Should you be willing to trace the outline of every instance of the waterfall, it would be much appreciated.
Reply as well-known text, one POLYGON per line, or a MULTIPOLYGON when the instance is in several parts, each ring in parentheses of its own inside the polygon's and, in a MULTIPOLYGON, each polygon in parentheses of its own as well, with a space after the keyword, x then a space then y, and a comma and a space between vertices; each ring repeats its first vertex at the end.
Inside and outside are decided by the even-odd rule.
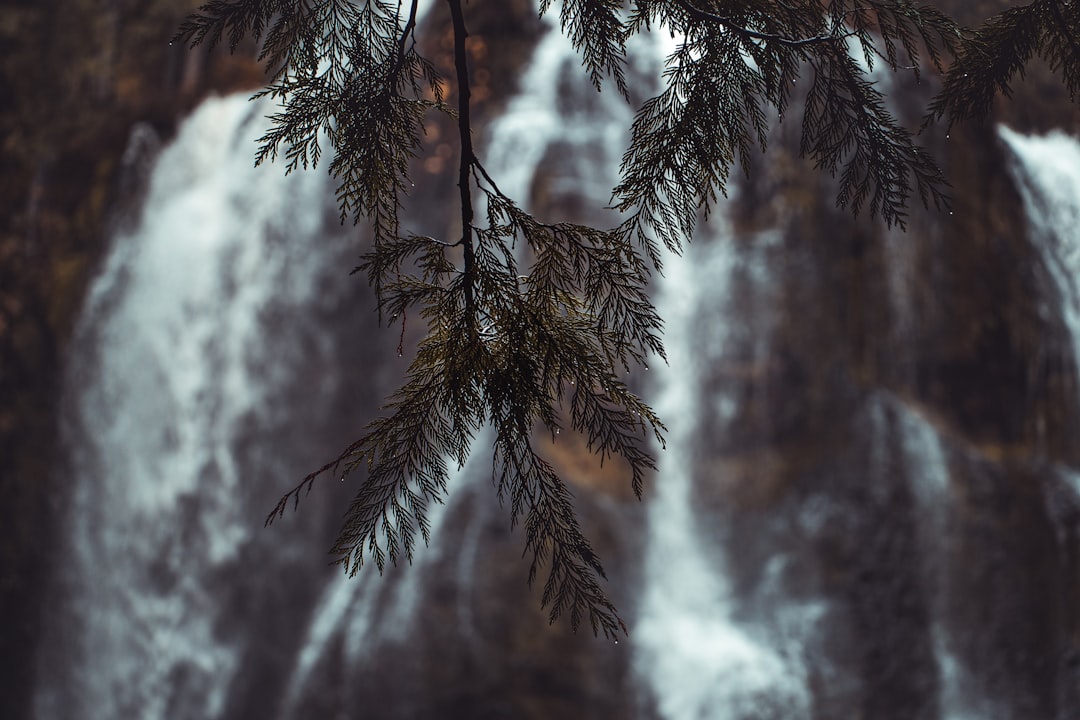
MULTIPOLYGON (((1071 389, 1080 386, 1080 267, 1080 240, 1077 235, 1080 224, 1080 139, 1056 130, 1042 136, 1024 135, 1002 125, 997 131, 1011 157, 1010 172, 1014 179, 1027 217, 1030 236, 1052 285, 1044 294, 1039 310, 1041 317, 1060 317, 1065 329, 1064 339, 1050 338, 1042 352, 1051 357, 1064 358, 1073 380, 1071 389)), ((1047 515, 1052 523, 1060 566, 1061 583, 1076 584, 1077 556, 1080 547, 1080 485, 1076 466, 1058 462, 1047 474, 1042 485, 1047 515)), ((1062 717, 1073 717, 1079 702, 1075 670, 1077 657, 1076 622, 1071 612, 1065 611, 1063 624, 1066 629, 1060 632, 1064 658, 1063 671, 1058 677, 1058 703, 1062 717)))
POLYGON ((277 166, 252 167, 254 140, 266 129, 265 109, 238 96, 208 100, 181 126, 177 138, 158 158, 143 211, 134 229, 119 236, 91 289, 81 319, 65 385, 69 420, 64 435, 70 459, 64 550, 50 627, 53 636, 44 644, 36 709, 38 718, 226 718, 245 653, 260 631, 246 624, 268 604, 261 592, 292 553, 318 558, 318 540, 253 535, 274 496, 319 459, 294 428, 304 415, 296 399, 326 411, 341 388, 335 363, 342 344, 319 323, 346 298, 348 261, 344 244, 325 228, 335 226, 329 179, 321 172, 286 174, 277 166), (268 456, 261 444, 275 433, 291 434, 295 449, 268 456))
POLYGON ((1080 289, 1077 284, 1080 277, 1080 244, 1075 237, 1080 220, 1080 141, 1061 132, 1054 132, 1041 137, 1022 135, 1002 125, 998 133, 1015 159, 1012 167, 1034 237, 1043 254, 1044 263, 1054 280, 1059 294, 1065 322, 1071 334, 1074 357, 1080 357, 1080 289))
POLYGON ((937 558, 946 553, 950 504, 949 473, 944 444, 939 431, 934 425, 907 405, 889 397, 888 407, 895 412, 896 421, 893 430, 902 440, 902 457, 908 482, 914 496, 918 528, 918 538, 923 569, 923 584, 930 596, 930 628, 937 673, 940 716, 943 720, 974 720, 985 715, 973 712, 971 696, 964 692, 965 669, 960 666, 950 647, 950 638, 942 623, 944 601, 950 590, 945 564, 937 558))
MULTIPOLYGON (((666 322, 667 366, 660 369, 657 409, 670 425, 669 446, 662 456, 649 509, 649 535, 643 606, 633 632, 636 667, 643 681, 651 687, 660 716, 666 720, 716 719, 737 720, 809 717, 808 694, 799 664, 789 661, 760 628, 735 621, 735 601, 725 576, 723 553, 710 544, 705 525, 711 518, 696 512, 692 488, 702 478, 695 470, 696 445, 708 441, 696 430, 701 416, 702 365, 720 362, 736 338, 724 318, 725 294, 736 265, 747 262, 720 227, 717 238, 702 237, 681 256, 668 260, 658 305, 666 322), (714 319, 711 327, 699 322, 705 311, 714 319)), ((720 417, 729 419, 734 402, 727 387, 710 399, 720 417)))
MULTIPOLYGON (((985 646, 959 643, 953 634, 982 632, 959 613, 991 566, 958 567, 979 553, 1000 498, 980 483, 1001 468, 930 406, 862 369, 860 350, 819 348, 816 343, 874 342, 865 326, 887 317, 889 342, 897 346, 920 325, 916 286, 920 245, 886 237, 888 268, 875 276, 845 241, 810 243, 799 222, 831 218, 802 187, 792 206, 749 221, 719 206, 683 255, 668 258, 654 285, 669 357, 628 379, 656 408, 670 429, 642 506, 596 489, 578 466, 560 467, 578 490, 583 523, 612 573, 606 588, 630 625, 629 643, 547 628, 536 594, 527 595, 520 542, 490 487, 490 430, 478 432, 471 460, 453 475, 447 504, 432 506, 432 547, 420 547, 412 564, 351 577, 322 563, 354 486, 323 478, 299 510, 263 531, 263 519, 277 497, 355 437, 406 363, 393 352, 398 332, 377 334, 363 282, 347 276, 357 253, 337 224, 332 181, 321 171, 285 174, 280 166, 251 167, 267 109, 242 96, 205 101, 156 159, 139 215, 117 233, 81 314, 64 381, 64 489, 61 552, 38 662, 35 717, 46 720, 374 717, 635 717, 644 720, 830 720, 841 717, 985 720, 1011 717, 972 656, 985 646), (889 306, 888 314, 848 312, 861 299, 889 306)), ((634 112, 610 86, 597 95, 553 12, 542 20, 542 35, 518 77, 519 91, 476 136, 476 151, 498 187, 543 220, 614 224, 606 210, 634 112)), ((1080 144, 1060 134, 1033 139, 1002 129, 1035 241, 1055 288, 1071 341, 1080 353, 1080 248, 1073 237, 1080 222, 1080 144)), ((1060 546, 1075 540, 1080 509, 1080 472, 1055 465, 1047 499, 1060 546)), ((633 89, 652 84, 667 39, 645 33, 629 49, 633 89)), ((442 200, 402 212, 406 231, 446 232, 442 200)), ((767 158, 764 184, 746 205, 787 202, 785 182, 767 158)), ((978 609, 1008 631, 997 604, 978 609)), ((156 148, 144 127, 132 141, 156 148)), ((729 207, 744 199, 733 182, 729 207)), ((423 203, 441 193, 420 186, 423 203)))

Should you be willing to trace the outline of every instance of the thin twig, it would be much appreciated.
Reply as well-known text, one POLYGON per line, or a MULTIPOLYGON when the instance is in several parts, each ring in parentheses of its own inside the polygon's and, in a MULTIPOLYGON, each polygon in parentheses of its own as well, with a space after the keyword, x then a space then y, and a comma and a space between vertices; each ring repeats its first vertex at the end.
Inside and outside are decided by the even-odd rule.
POLYGON ((788 38, 778 35, 759 32, 746 27, 735 22, 731 18, 703 11, 692 4, 687 0, 674 0, 681 7, 694 19, 718 23, 735 33, 747 38, 776 43, 788 47, 796 48, 814 44, 833 43, 857 35, 853 32, 849 32, 839 35, 825 35, 799 39, 788 38))

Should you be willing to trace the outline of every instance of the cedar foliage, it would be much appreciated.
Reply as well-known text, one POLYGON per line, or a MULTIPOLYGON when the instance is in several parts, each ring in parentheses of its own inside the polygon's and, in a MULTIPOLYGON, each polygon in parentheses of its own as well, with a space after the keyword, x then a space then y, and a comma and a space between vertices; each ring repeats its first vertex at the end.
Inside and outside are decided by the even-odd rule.
MULTIPOLYGON (((1074 37, 1080 10, 1066 0, 1041 0, 1007 10, 973 31, 964 30, 943 12, 908 0, 565 0, 559 5, 560 26, 581 54, 583 69, 598 91, 610 77, 622 102, 628 98, 626 46, 631 36, 648 31, 668 33, 680 41, 665 63, 661 93, 645 101, 636 114, 611 204, 625 219, 611 230, 539 220, 501 192, 472 146, 466 16, 461 0, 447 0, 453 25, 456 103, 446 103, 437 71, 417 50, 418 0, 209 0, 177 33, 189 45, 227 43, 232 50, 247 36, 259 41, 272 82, 256 96, 271 96, 281 105, 255 156, 258 163, 283 155, 287 171, 315 166, 328 150, 343 221, 368 222, 374 231, 372 246, 357 268, 375 287, 380 314, 394 323, 415 311, 427 327, 403 385, 357 441, 279 500, 267 523, 284 513, 322 474, 365 472, 332 552, 350 574, 372 559, 378 568, 412 557, 417 535, 430 540, 427 507, 445 498, 450 462, 461 468, 481 427, 494 429, 493 478, 498 496, 508 504, 512 524, 523 523, 530 582, 546 567, 543 600, 552 620, 564 615, 610 637, 627 630, 598 583, 605 571, 576 520, 570 490, 534 444, 537 429, 556 436, 565 424, 604 459, 615 455, 626 462, 637 495, 654 460, 647 449, 651 437, 663 446, 663 422, 617 376, 653 353, 663 357, 661 322, 648 296, 649 276, 662 268, 662 247, 678 253, 726 190, 732 168, 766 145, 773 118, 801 116, 801 154, 837 180, 837 204, 857 213, 864 209, 901 228, 913 191, 926 205, 947 206, 946 180, 934 161, 890 112, 877 74, 930 70, 945 75, 941 93, 929 105, 926 123, 985 113, 1033 55, 1040 54, 1063 73, 1070 93, 1080 88, 1080 51, 1074 37), (431 111, 457 118, 461 237, 445 240, 402 233, 399 215, 411 158, 421 151, 425 119, 431 111)), ((552 0, 540 0, 540 14, 551 11, 552 0)))
POLYGON ((1080 8, 1069 0, 1036 0, 1028 4, 1009 8, 989 19, 968 35, 944 80, 942 90, 930 105, 925 124, 947 118, 950 124, 963 119, 984 115, 990 111, 994 98, 1000 93, 1009 97, 1011 84, 1019 77, 1023 77, 1026 64, 1034 57, 1040 57, 1047 61, 1052 70, 1061 74, 1071 99, 1075 101, 1080 88, 1080 8))

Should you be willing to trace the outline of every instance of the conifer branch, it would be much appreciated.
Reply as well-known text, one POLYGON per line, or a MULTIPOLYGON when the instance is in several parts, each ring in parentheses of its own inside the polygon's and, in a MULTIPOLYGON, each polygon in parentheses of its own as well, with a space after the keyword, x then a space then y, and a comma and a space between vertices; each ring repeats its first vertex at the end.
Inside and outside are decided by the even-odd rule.
POLYGON ((546 431, 555 443, 564 427, 580 435, 603 462, 619 457, 638 496, 655 465, 648 446, 663 446, 663 421, 620 379, 622 372, 663 354, 662 323, 647 290, 651 272, 662 267, 662 246, 678 253, 726 191, 733 166, 748 169, 795 96, 802 101, 800 153, 837 179, 837 203, 857 213, 865 207, 889 224, 903 224, 910 195, 943 207, 947 202, 943 173, 894 116, 870 72, 876 62, 919 76, 923 56, 940 71, 947 55, 958 54, 925 121, 984 113, 1035 54, 1047 58, 1074 96, 1080 91, 1080 46, 1071 30, 1080 24, 1077 3, 1041 0, 1007 10, 967 35, 943 12, 902 0, 562 0, 560 20, 594 88, 608 75, 625 98, 626 41, 653 26, 681 39, 663 71, 663 87, 636 112, 611 204, 625 216, 614 230, 536 219, 500 190, 473 147, 465 9, 461 0, 449 0, 457 97, 455 109, 443 103, 443 80, 416 48, 418 0, 356 0, 208 0, 180 29, 176 38, 192 45, 225 43, 234 51, 246 36, 260 42, 271 83, 257 95, 279 103, 256 153, 256 163, 283 157, 286 172, 318 165, 328 148, 342 220, 368 221, 374 241, 357 266, 374 288, 380 315, 402 320, 397 352, 403 353, 405 318, 413 310, 426 327, 402 385, 356 441, 280 498, 265 522, 279 518, 324 475, 361 477, 332 554, 350 574, 370 560, 379 568, 412 558, 417 536, 430 541, 429 506, 445 499, 449 466, 463 467, 482 426, 495 429, 492 474, 498 496, 509 503, 511 526, 523 523, 530 584, 546 566, 542 600, 553 621, 566 614, 574 628, 587 619, 594 632, 611 636, 627 630, 600 586, 605 571, 576 520, 570 488, 533 444, 536 431, 546 431), (432 109, 456 118, 461 235, 452 241, 402 232, 400 215, 411 159, 423 150, 424 122, 432 109), (487 209, 478 219, 473 202, 480 197, 487 209))
POLYGON ((1080 12, 1075 3, 1061 0, 1036 0, 1028 4, 1009 8, 992 17, 963 39, 955 62, 946 74, 941 90, 931 103, 924 121, 924 126, 947 117, 950 126, 967 118, 983 116, 989 112, 996 95, 1011 97, 1013 80, 1023 77, 1026 65, 1034 56, 1041 56, 1048 61, 1052 70, 1061 72, 1071 97, 1075 100, 1080 91, 1080 44, 1075 37, 1076 28, 1080 26, 1080 12))
POLYGON ((948 116, 950 124, 967 117, 987 114, 996 94, 1011 95, 1010 85, 1014 76, 1021 73, 1039 45, 1041 32, 1037 2, 1030 5, 1009 9, 991 19, 963 42, 956 60, 944 78, 942 90, 930 105, 924 126, 948 116))

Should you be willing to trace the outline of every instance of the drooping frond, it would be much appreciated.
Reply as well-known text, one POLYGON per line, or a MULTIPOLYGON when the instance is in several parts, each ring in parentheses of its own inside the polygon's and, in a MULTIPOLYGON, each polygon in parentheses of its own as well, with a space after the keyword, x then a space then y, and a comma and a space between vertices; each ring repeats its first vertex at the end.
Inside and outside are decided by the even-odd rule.
MULTIPOLYGON (((285 18, 295 11, 295 0, 210 0, 203 5, 180 26, 173 40, 187 43, 194 47, 205 43, 212 48, 226 38, 230 51, 235 51, 246 36, 258 41, 262 38, 271 19, 278 15, 285 18)), ((281 32, 281 20, 275 25, 271 37, 281 32)))
POLYGON ((457 344, 447 331, 433 334, 422 344, 404 386, 397 391, 385 409, 388 414, 373 421, 364 435, 342 458, 345 474, 362 467, 367 473, 346 513, 341 531, 331 552, 354 575, 363 564, 366 556, 373 559, 380 571, 389 563, 395 564, 401 559, 412 560, 417 529, 426 543, 430 540, 430 524, 426 513, 429 501, 441 502, 446 491, 448 460, 462 466, 469 453, 473 434, 480 426, 475 413, 461 410, 469 404, 470 382, 464 386, 451 386, 445 379, 455 371, 446 366, 445 346, 457 344))
POLYGON ((655 264, 660 261, 654 237, 674 251, 693 235, 699 214, 707 214, 727 185, 731 169, 738 161, 746 169, 754 145, 764 149, 772 118, 783 118, 799 75, 809 73, 813 88, 803 116, 802 152, 828 173, 841 175, 837 203, 857 212, 865 206, 889 224, 901 223, 913 184, 923 201, 944 204, 944 178, 931 159, 893 118, 871 74, 876 63, 883 62, 892 72, 906 67, 918 76, 921 51, 939 65, 941 48, 951 48, 958 34, 955 24, 940 12, 905 1, 839 0, 826 4, 639 0, 635 3, 630 28, 659 28, 682 40, 667 61, 664 92, 646 102, 633 121, 630 146, 622 161, 622 181, 614 190, 615 208, 628 214, 622 232, 637 239, 655 264))
POLYGON ((915 143, 910 132, 898 124, 887 110, 885 98, 873 83, 862 76, 854 58, 846 52, 836 52, 814 59, 815 72, 804 103, 802 139, 800 153, 815 160, 815 166, 835 175, 839 171, 838 205, 857 213, 868 204, 872 215, 879 215, 889 224, 903 224, 913 181, 924 204, 932 200, 937 207, 948 205, 943 190, 945 178, 932 158, 915 143))
POLYGON ((403 15, 400 3, 376 0, 357 3, 350 0, 270 0, 212 0, 182 26, 178 38, 195 45, 205 41, 213 44, 226 35, 233 49, 247 30, 257 39, 265 37, 260 59, 271 69, 273 82, 255 97, 268 96, 281 103, 280 110, 271 115, 272 126, 261 139, 256 162, 285 157, 287 171, 318 165, 327 145, 333 151, 328 168, 339 183, 337 193, 342 221, 368 219, 373 226, 377 244, 398 236, 400 199, 408 187, 408 163, 421 145, 423 116, 430 108, 441 107, 441 87, 429 62, 419 55, 410 39, 415 29, 416 3, 403 15))
POLYGON ((916 79, 920 76, 923 52, 935 70, 943 70, 942 52, 953 53, 961 37, 960 28, 951 18, 932 6, 918 5, 910 0, 857 0, 851 3, 833 3, 831 13, 834 23, 846 22, 857 41, 867 67, 873 68, 876 59, 881 60, 892 70, 907 69, 914 73, 916 79))
POLYGON ((749 43, 734 34, 701 32, 687 38, 669 58, 665 77, 667 87, 660 95, 647 101, 637 114, 631 129, 631 143, 622 160, 622 182, 614 189, 615 209, 629 214, 623 228, 643 243, 655 265, 660 263, 658 249, 649 242, 646 230, 654 231, 668 249, 676 252, 693 235, 699 211, 707 212, 725 190, 731 166, 738 160, 748 161, 753 144, 765 147, 768 122, 762 104, 778 91, 775 86, 788 76, 789 68, 771 66, 764 71, 752 66, 745 52, 749 43))
POLYGON ((531 555, 529 583, 534 581, 541 566, 546 565, 550 568, 542 592, 542 605, 550 607, 550 622, 568 614, 572 629, 576 629, 586 617, 593 632, 612 637, 628 632, 597 581, 606 576, 598 558, 577 523, 570 491, 551 466, 534 451, 527 435, 509 427, 517 422, 512 409, 509 414, 492 418, 498 433, 494 457, 498 486, 507 488, 514 517, 525 514, 526 553, 531 555))
POLYGON ((1036 55, 1046 58, 1053 70, 1061 72, 1073 100, 1080 91, 1080 40, 1076 37, 1080 29, 1080 10, 1075 3, 1062 0, 1037 0, 1029 4, 1010 8, 991 18, 964 39, 955 62, 946 74, 942 88, 929 107, 927 122, 948 118, 950 124, 971 117, 981 116, 989 112, 994 98, 999 92, 1006 97, 1011 96, 1011 84, 1018 77, 1023 77, 1026 64, 1036 55))
MULTIPOLYGON (((583 64, 594 87, 600 91, 603 75, 608 74, 613 78, 619 91, 625 96, 627 91, 624 67, 625 63, 627 31, 622 18, 623 0, 562 0, 560 14, 561 27, 581 54, 583 64)), ((540 14, 547 13, 552 0, 541 0, 540 14)))
MULTIPOLYGON (((382 309, 392 317, 417 309, 429 329, 409 369, 406 382, 360 439, 324 470, 347 473, 366 468, 366 475, 349 509, 334 553, 353 573, 369 558, 380 568, 412 556, 417 532, 427 539, 427 506, 444 495, 448 463, 465 464, 473 436, 486 423, 494 429, 494 475, 498 495, 509 501, 512 526, 524 520, 527 552, 531 553, 530 580, 546 567, 543 598, 553 620, 566 613, 574 627, 586 618, 594 631, 613 634, 624 627, 599 585, 603 570, 575 520, 569 488, 534 448, 535 433, 542 429, 555 440, 564 427, 581 435, 602 461, 619 458, 629 466, 631 487, 640 495, 647 473, 656 467, 648 446, 652 439, 662 444, 663 425, 652 409, 628 388, 615 370, 644 362, 649 353, 663 354, 659 335, 661 322, 647 294, 648 266, 617 233, 569 223, 542 224, 498 191, 475 160, 470 177, 486 199, 485 223, 474 228, 471 265, 458 268, 446 255, 459 244, 418 236, 389 240, 366 255, 358 268, 380 283, 382 309)), ((310 478, 275 508, 274 518, 310 484, 310 478)))

